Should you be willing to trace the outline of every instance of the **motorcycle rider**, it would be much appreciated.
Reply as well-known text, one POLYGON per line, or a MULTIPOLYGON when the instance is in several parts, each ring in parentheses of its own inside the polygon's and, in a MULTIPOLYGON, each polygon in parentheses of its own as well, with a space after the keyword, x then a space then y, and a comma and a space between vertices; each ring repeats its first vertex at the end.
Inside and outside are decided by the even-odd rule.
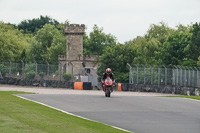
MULTIPOLYGON (((102 86, 103 86, 106 78, 109 77, 111 78, 114 83, 115 81, 114 75, 115 74, 111 73, 111 69, 109 68, 107 68, 105 73, 103 73, 102 78, 102 86)), ((111 86, 111 90, 113 93, 113 86, 111 86)), ((105 88, 103 87, 104 92, 105 92, 105 88)))

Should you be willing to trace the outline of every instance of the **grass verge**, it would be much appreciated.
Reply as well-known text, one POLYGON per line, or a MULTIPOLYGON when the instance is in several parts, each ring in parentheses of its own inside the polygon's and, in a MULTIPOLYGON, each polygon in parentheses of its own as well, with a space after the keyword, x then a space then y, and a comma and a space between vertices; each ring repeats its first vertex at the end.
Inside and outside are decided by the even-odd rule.
POLYGON ((125 132, 100 123, 82 119, 74 116, 69 115, 64 113, 50 108, 30 101, 19 98, 11 94, 28 94, 28 93, 13 91, 0 91, 0 133, 55 133, 125 133, 125 132))
POLYGON ((180 96, 165 96, 168 97, 176 97, 187 98, 191 99, 200 100, 200 96, 186 96, 182 95, 180 96))

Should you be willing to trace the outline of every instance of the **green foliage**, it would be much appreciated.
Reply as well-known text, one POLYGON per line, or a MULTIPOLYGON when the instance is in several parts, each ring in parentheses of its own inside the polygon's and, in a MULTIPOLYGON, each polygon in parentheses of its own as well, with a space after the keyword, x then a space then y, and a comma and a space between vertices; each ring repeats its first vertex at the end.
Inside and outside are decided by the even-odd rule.
POLYGON ((132 65, 137 64, 159 64, 159 60, 157 58, 157 53, 159 50, 160 42, 156 39, 155 38, 149 39, 142 37, 138 37, 132 41, 130 41, 126 44, 131 45, 128 47, 132 47, 133 51, 135 51, 135 56, 132 61, 133 62, 129 62, 132 63, 132 65))
POLYGON ((103 54, 103 50, 107 48, 109 46, 117 45, 116 44, 116 38, 110 34, 106 34, 103 32, 103 28, 100 28, 96 25, 94 25, 93 30, 89 35, 89 37, 86 35, 84 35, 83 40, 83 47, 84 55, 101 55, 103 54))
POLYGON ((28 71, 30 72, 26 72, 26 74, 25 74, 27 79, 34 79, 35 77, 35 71, 28 71))
POLYGON ((167 24, 163 23, 165 22, 160 22, 158 25, 154 24, 150 25, 150 29, 148 30, 146 36, 145 34, 145 38, 149 38, 150 39, 154 38, 158 40, 161 44, 165 44, 164 43, 167 39, 168 37, 174 30, 168 27, 167 24))
POLYGON ((71 79, 72 75, 69 73, 65 73, 62 75, 65 81, 69 81, 71 79))
POLYGON ((23 30, 24 33, 31 33, 33 34, 38 30, 42 28, 44 28, 42 27, 46 24, 50 24, 55 26, 58 27, 59 23, 59 22, 54 19, 51 18, 47 16, 40 16, 40 18, 35 19, 35 18, 31 20, 25 20, 21 22, 18 26, 19 31, 20 30, 23 30))
POLYGON ((21 33, 18 29, 15 29, 13 25, 7 24, 0 22, 0 61, 8 61, 9 58, 12 61, 20 61, 20 59, 24 59, 26 58, 25 55, 26 50, 29 45, 31 38, 29 35, 25 35, 21 33))
POLYGON ((183 62, 183 60, 188 58, 189 56, 189 49, 191 42, 191 33, 187 32, 174 32, 174 33, 170 35, 164 44, 164 45, 161 51, 161 56, 164 64, 167 64, 180 65, 180 62, 183 62))
POLYGON ((55 26, 48 24, 47 24, 41 29, 40 29, 34 37, 34 38, 30 46, 27 56, 29 57, 29 61, 31 61, 35 60, 39 63, 44 63, 47 61, 51 64, 57 64, 58 62, 58 55, 64 55, 66 52, 66 41, 65 37, 55 26))
POLYGON ((40 72, 39 74, 41 78, 43 78, 45 74, 44 72, 40 72))
MULTIPOLYGON (((200 23, 196 23, 192 25, 185 26, 180 24, 174 29, 170 28, 163 22, 151 25, 150 26, 145 36, 141 36, 134 39, 123 44, 116 44, 117 39, 113 35, 104 33, 102 28, 100 28, 94 24, 93 31, 88 34, 90 35, 84 34, 83 39, 83 55, 100 55, 98 73, 100 76, 104 72, 106 68, 110 67, 115 74, 116 82, 128 82, 128 77, 129 69, 127 66, 127 62, 133 66, 136 64, 151 65, 169 65, 200 66, 200 23)), ((66 36, 63 34, 64 24, 59 24, 59 22, 47 16, 40 16, 40 18, 36 19, 22 21, 17 27, 12 24, 6 24, 0 21, 0 62, 11 60, 11 61, 20 62, 20 60, 27 62, 37 61, 39 63, 46 63, 47 60, 51 64, 58 64, 58 55, 66 55, 66 36)), ((25 73, 35 70, 34 65, 30 66, 25 66, 25 73)), ((66 23, 70 23, 67 20, 66 23)))
POLYGON ((135 56, 135 52, 129 45, 125 45, 120 44, 110 47, 106 47, 108 48, 104 50, 104 54, 100 57, 100 66, 98 70, 98 75, 100 75, 101 76, 104 71, 105 73, 106 68, 111 68, 113 73, 115 74, 116 82, 128 82, 128 78, 126 78, 127 74, 128 74, 129 70, 127 66, 127 62, 128 63, 132 62, 132 60, 135 56), (116 71, 116 75, 115 73, 116 71))
POLYGON ((181 67, 182 66, 187 66, 192 67, 193 66, 197 66, 199 64, 197 62, 191 59, 182 59, 184 60, 179 63, 181 67))
POLYGON ((199 66, 200 68, 200 56, 198 57, 197 66, 199 66))
POLYGON ((25 73, 32 71, 35 71, 35 67, 36 67, 34 63, 29 63, 31 64, 26 64, 25 67, 25 73))
POLYGON ((191 43, 189 47, 189 58, 194 60, 197 61, 199 56, 200 56, 200 23, 196 23, 192 25, 191 32, 192 34, 191 39, 191 43))
POLYGON ((1 64, 0 65, 0 71, 3 77, 7 74, 5 73, 8 73, 8 69, 5 65, 1 64))

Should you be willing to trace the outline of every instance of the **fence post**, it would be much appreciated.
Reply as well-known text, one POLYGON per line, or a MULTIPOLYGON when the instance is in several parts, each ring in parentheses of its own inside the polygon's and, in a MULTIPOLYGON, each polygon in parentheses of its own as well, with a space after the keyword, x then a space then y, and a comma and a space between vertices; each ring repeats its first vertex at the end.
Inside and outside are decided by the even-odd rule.
POLYGON ((195 87, 195 83, 194 78, 195 80, 194 75, 194 69, 191 67, 193 73, 192 74, 192 83, 193 81, 192 87, 195 87))
POLYGON ((200 67, 198 67, 197 70, 197 87, 200 87, 200 82, 199 71, 200 67))
POLYGON ((47 65, 47 71, 48 81, 49 79, 49 65, 48 61, 46 61, 47 65))
POLYGON ((133 80, 133 72, 132 74, 133 71, 131 66, 131 83, 133 84, 134 83, 133 80))
POLYGON ((37 67, 37 63, 34 59, 35 67, 35 75, 37 75, 37 69, 38 71, 37 67))
POLYGON ((132 68, 130 64, 128 62, 127 64, 129 67, 129 84, 131 84, 131 80, 132 78, 131 77, 133 76, 131 71, 132 69, 130 68, 132 68))
POLYGON ((191 78, 190 67, 188 67, 189 71, 189 80, 188 78, 189 82, 189 86, 191 86, 191 78))
POLYGON ((136 82, 138 85, 138 67, 135 63, 134 65, 136 66, 136 72, 137 70, 136 75, 136 82))
POLYGON ((144 65, 142 63, 143 69, 144 67, 144 72, 143 77, 144 75, 143 79, 144 77, 144 81, 143 81, 145 86, 146 82, 145 79, 146 81, 146 70, 144 65))
POLYGON ((158 66, 158 87, 160 84, 160 66, 158 66))
POLYGON ((22 66, 22 76, 24 79, 24 64, 23 60, 21 60, 22 66))
POLYGON ((179 85, 182 86, 182 70, 181 66, 177 66, 178 70, 179 70, 178 73, 179 81, 179 85))
POLYGON ((153 83, 153 67, 151 65, 151 86, 153 83))
POLYGON ((165 68, 165 85, 167 85, 167 69, 165 65, 162 66, 165 68))
POLYGON ((198 87, 198 70, 195 66, 194 69, 195 67, 197 73, 196 76, 196 80, 195 78, 196 83, 195 87, 198 87))
POLYGON ((190 72, 189 67, 185 67, 186 69, 186 76, 187 80, 186 78, 187 82, 187 86, 190 86, 190 72), (188 72, 188 76, 187 74, 188 72))
POLYGON ((174 70, 176 70, 175 74, 176 72, 175 77, 175 85, 178 86, 178 79, 179 81, 178 76, 178 70, 177 66, 174 65, 174 66, 176 69, 174 70))
POLYGON ((186 86, 186 81, 187 83, 186 74, 186 69, 183 65, 182 67, 184 71, 184 74, 181 75, 184 77, 183 80, 184 78, 183 83, 184 81, 183 86, 187 87, 186 86))
POLYGON ((10 76, 12 72, 11 73, 12 63, 10 59, 8 59, 9 63, 9 76, 10 76))

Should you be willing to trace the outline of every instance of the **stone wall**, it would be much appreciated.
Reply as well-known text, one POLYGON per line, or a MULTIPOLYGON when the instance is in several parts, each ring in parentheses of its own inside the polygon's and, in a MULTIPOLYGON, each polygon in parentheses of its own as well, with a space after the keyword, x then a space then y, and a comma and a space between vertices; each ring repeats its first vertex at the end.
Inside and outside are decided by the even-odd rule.
POLYGON ((69 88, 73 89, 73 87, 74 83, 72 82, 61 81, 55 80, 36 80, 20 79, 8 77, 4 77, 6 78, 1 78, 0 80, 0 84, 18 85, 23 86, 31 86, 44 87, 59 88, 69 88))

